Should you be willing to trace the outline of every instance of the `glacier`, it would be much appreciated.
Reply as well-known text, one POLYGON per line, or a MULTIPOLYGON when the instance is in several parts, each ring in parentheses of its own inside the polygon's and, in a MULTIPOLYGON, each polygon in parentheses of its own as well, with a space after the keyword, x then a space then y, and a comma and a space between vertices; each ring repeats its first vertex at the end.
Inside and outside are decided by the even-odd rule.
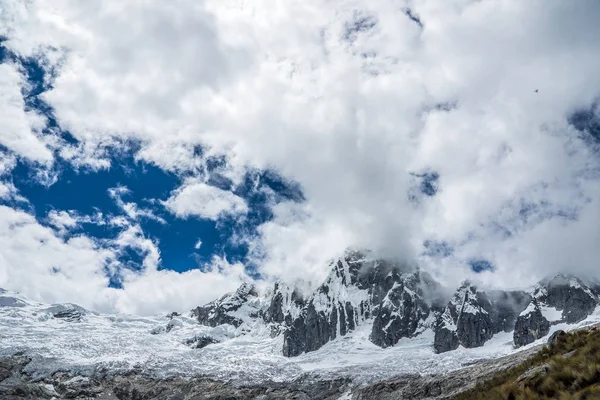
MULTIPOLYGON (((0 294, 0 357, 21 354, 33 358, 26 371, 34 377, 42 378, 57 371, 67 371, 83 376, 104 369, 116 374, 131 371, 141 371, 156 378, 202 376, 240 384, 272 381, 283 382, 303 378, 328 379, 344 376, 359 385, 407 374, 429 375, 446 373, 483 360, 496 358, 526 350, 545 342, 546 338, 541 338, 526 346, 514 348, 512 332, 502 332, 495 335, 482 346, 468 349, 461 346, 456 350, 438 354, 433 349, 434 332, 429 328, 416 337, 400 339, 395 346, 384 348, 378 347, 369 340, 373 320, 358 326, 344 336, 338 336, 317 350, 289 358, 282 354, 282 335, 273 336, 270 327, 261 318, 247 320, 237 328, 231 325, 204 326, 199 324, 191 312, 165 316, 142 317, 122 314, 100 314, 72 304, 50 305, 36 302, 18 293, 2 290, 0 294), (189 341, 202 336, 216 337, 220 342, 201 348, 189 347, 189 341), (170 324, 169 333, 162 328, 170 324)), ((569 330, 600 323, 600 306, 585 319, 575 324, 560 323, 552 325, 550 333, 560 329, 569 330)))

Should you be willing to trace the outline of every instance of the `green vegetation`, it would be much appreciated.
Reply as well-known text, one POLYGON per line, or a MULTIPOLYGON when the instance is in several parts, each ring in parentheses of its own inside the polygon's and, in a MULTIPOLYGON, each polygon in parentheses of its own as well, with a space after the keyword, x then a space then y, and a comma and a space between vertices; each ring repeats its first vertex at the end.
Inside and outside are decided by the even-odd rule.
POLYGON ((515 367, 500 373, 491 379, 455 397, 456 400, 472 400, 476 399, 495 400, 528 400, 549 399, 572 400, 600 399, 600 332, 596 328, 592 328, 558 336, 552 345, 546 346, 530 359, 515 367))

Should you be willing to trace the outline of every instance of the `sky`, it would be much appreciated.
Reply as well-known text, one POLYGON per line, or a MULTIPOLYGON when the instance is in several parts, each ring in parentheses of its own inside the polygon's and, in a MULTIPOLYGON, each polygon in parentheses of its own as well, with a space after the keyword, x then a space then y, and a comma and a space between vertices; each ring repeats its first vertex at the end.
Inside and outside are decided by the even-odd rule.
POLYGON ((328 274, 328 261, 352 247, 371 249, 374 254, 416 264, 450 287, 469 277, 494 287, 523 287, 557 271, 600 276, 600 23, 600 3, 596 0, 390 0, 286 1, 202 0, 148 1, 3 0, 0 4, 0 286, 45 302, 73 302, 98 311, 147 315, 195 307, 251 281, 265 288, 277 279, 316 285, 328 274))

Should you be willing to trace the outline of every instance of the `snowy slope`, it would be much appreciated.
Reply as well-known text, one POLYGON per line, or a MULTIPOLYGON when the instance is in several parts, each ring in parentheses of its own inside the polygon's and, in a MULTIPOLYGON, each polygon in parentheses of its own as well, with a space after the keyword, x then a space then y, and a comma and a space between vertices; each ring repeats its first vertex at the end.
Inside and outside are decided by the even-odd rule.
MULTIPOLYGON (((427 331, 413 339, 401 339, 396 346, 383 349, 368 341, 372 324, 366 323, 344 336, 331 341, 316 351, 288 359, 281 354, 282 336, 271 337, 270 327, 259 319, 250 322, 255 325, 241 333, 244 326, 237 328, 227 325, 212 327, 199 325, 192 315, 147 317, 138 317, 130 315, 106 315, 90 312, 74 305, 51 306, 34 302, 16 293, 2 292, 0 296, 0 355, 10 355, 20 351, 35 358, 27 368, 32 373, 43 376, 59 369, 73 370, 84 374, 97 368, 107 368, 112 372, 140 369, 155 376, 202 375, 235 382, 256 382, 265 380, 288 381, 307 373, 315 376, 326 377, 345 375, 359 383, 379 380, 407 373, 425 374, 446 372, 485 358, 493 358, 514 352, 511 333, 498 333, 481 348, 463 349, 436 355, 432 348, 433 332, 427 331), (201 349, 195 349, 186 344, 189 339, 203 334, 230 339, 201 349), (158 327, 164 326, 173 320, 177 321, 168 333, 152 334, 158 327), (70 318, 65 310, 76 311, 80 318, 70 318)), ((600 322, 600 307, 589 318, 578 324, 553 326, 552 330, 571 329, 588 324, 600 322)), ((544 342, 544 338, 524 348, 544 342)))

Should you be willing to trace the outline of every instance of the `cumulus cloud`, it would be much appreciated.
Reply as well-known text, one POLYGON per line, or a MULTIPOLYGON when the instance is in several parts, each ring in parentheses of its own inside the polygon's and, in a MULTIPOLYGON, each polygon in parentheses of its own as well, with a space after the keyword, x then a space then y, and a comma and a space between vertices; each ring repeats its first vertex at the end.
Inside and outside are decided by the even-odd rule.
POLYGON ((60 231, 66 231, 74 228, 78 226, 79 222, 77 216, 70 212, 60 210, 62 211, 51 210, 47 215, 48 223, 56 228, 60 231))
POLYGON ((0 64, 0 145, 31 161, 46 163, 52 162, 53 158, 52 152, 48 149, 39 136, 39 132, 45 125, 44 118, 33 112, 26 112, 22 92, 24 88, 24 81, 16 65, 7 64, 0 64))
POLYGON ((16 158, 5 153, 0 153, 0 199, 5 200, 11 199, 16 195, 17 191, 12 182, 8 182, 10 174, 14 167, 16 163, 16 158))
MULTIPOLYGON (((381 254, 417 260, 439 277, 451 282, 471 275, 468 260, 486 258, 495 269, 478 276, 503 286, 530 283, 548 272, 575 267, 583 271, 598 271, 597 227, 590 221, 598 217, 598 153, 566 120, 573 111, 590 107, 600 95, 600 53, 596 50, 600 37, 600 4, 596 1, 520 0, 416 0, 404 3, 387 0, 325 2, 314 0, 280 3, 254 1, 250 4, 218 0, 165 2, 157 1, 92 3, 62 0, 49 3, 8 1, 5 14, 6 46, 20 55, 33 56, 52 48, 64 53, 52 87, 43 97, 54 108, 58 123, 91 150, 132 140, 141 145, 135 156, 186 177, 199 172, 211 154, 225 157, 224 174, 237 184, 248 169, 270 169, 301 186, 306 202, 275 205, 274 219, 261 226, 251 243, 251 256, 265 276, 293 277, 303 271, 317 281, 325 272, 323 260, 352 245, 371 248, 381 254), (434 195, 414 196, 415 176, 433 172, 438 176, 434 195), (436 256, 422 255, 425 240, 442 243, 452 250, 436 256)), ((190 178, 163 204, 177 216, 217 219, 224 213, 246 214, 248 204, 231 193, 190 178)))
POLYGON ((105 290, 109 281, 103 272, 104 265, 113 257, 112 251, 99 248, 95 242, 83 236, 77 236, 65 240, 55 234, 53 230, 38 224, 34 217, 24 212, 0 205, 0 236, 2 244, 0 248, 0 286, 19 290, 34 298, 50 301, 74 301, 68 299, 75 299, 94 306, 100 306, 94 299, 99 290, 105 290))
MULTIPOLYGON (((133 202, 127 202, 123 200, 123 196, 129 195, 132 192, 126 187, 122 186, 118 186, 113 188, 109 188, 108 191, 109 196, 114 200, 116 204, 125 214, 131 221, 137 221, 141 218, 145 218, 154 220, 165 225, 166 221, 164 219, 156 215, 150 208, 139 207, 139 205, 133 202)), ((119 226, 119 223, 115 224, 119 226)))
POLYGON ((226 293, 234 291, 245 281, 252 281, 245 273, 244 265, 240 263, 230 264, 226 259, 215 257, 204 270, 191 270, 181 273, 169 270, 160 270, 145 273, 139 276, 133 276, 124 281, 123 289, 114 300, 117 309, 136 314, 152 314, 158 311, 165 312, 171 310, 188 310, 200 304, 204 304, 226 293))
POLYGON ((237 215, 246 213, 248 209, 247 205, 243 199, 229 191, 223 190, 196 180, 188 180, 178 189, 173 192, 170 198, 163 203, 169 210, 178 216, 184 218, 194 216, 206 219, 216 220, 220 217, 226 214, 230 214, 237 215))
MULTIPOLYGON (((250 280, 241 263, 231 264, 221 258, 215 258, 202 269, 182 273, 166 270, 156 270, 160 255, 153 242, 145 237, 139 227, 133 226, 124 231, 113 241, 98 242, 84 235, 74 236, 66 239, 50 228, 39 224, 32 215, 0 205, 0 286, 20 291, 38 301, 53 302, 76 302, 91 309, 107 312, 122 312, 148 315, 160 312, 189 309, 214 299, 226 292, 234 290, 245 280, 250 280), (138 248, 144 255, 143 269, 135 271, 120 268, 122 288, 110 288, 106 270, 117 266, 119 252, 126 247, 138 248)), ((52 214, 54 222, 70 225, 75 222, 68 220, 66 213, 57 212, 52 214)))

